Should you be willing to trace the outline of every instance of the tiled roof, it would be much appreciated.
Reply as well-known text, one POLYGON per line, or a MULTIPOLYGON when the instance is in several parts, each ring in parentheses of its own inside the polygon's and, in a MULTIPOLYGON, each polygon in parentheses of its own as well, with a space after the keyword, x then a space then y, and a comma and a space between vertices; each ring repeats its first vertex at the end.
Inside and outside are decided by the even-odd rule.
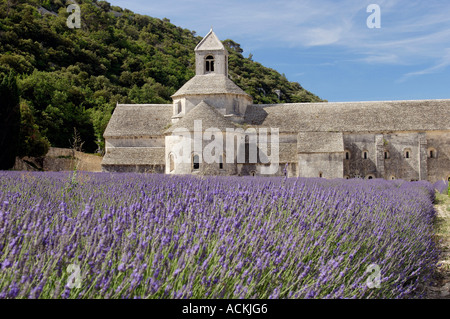
POLYGON ((279 128, 281 132, 307 132, 311 131, 322 132, 374 132, 409 131, 450 130, 450 100, 412 100, 410 101, 350 102, 318 103, 300 103, 265 105, 251 105, 247 110, 245 117, 246 123, 257 126, 279 128))
POLYGON ((199 51, 204 50, 208 51, 217 50, 226 50, 222 43, 218 38, 216 34, 214 33, 212 29, 208 32, 208 33, 198 44, 195 49, 195 51, 199 51))
POLYGON ((166 130, 166 134, 172 132, 178 128, 185 128, 189 130, 194 130, 194 120, 201 120, 202 127, 202 131, 209 128, 216 128, 220 130, 225 133, 227 128, 234 128, 236 127, 233 122, 232 122, 226 118, 218 111, 213 107, 202 101, 187 114, 176 123, 166 130))
POLYGON ((111 137, 154 136, 162 135, 164 130, 168 127, 171 122, 172 112, 173 114, 172 104, 134 104, 130 105, 122 104, 118 104, 112 116, 104 133, 105 138, 111 137))
POLYGON ((203 75, 196 75, 181 87, 172 97, 176 97, 188 95, 197 95, 220 94, 231 94, 244 95, 251 99, 251 96, 245 92, 226 76, 222 74, 210 73, 203 75))

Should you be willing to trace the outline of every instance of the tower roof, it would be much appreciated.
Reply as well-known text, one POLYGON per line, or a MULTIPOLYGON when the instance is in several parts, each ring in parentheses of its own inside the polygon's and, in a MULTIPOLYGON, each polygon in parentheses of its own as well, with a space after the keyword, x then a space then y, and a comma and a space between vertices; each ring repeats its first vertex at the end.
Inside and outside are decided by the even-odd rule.
POLYGON ((210 73, 205 75, 196 75, 182 86, 176 93, 172 95, 172 98, 185 95, 196 95, 219 94, 234 94, 247 96, 250 98, 252 97, 244 91, 226 76, 221 74, 210 73))
POLYGON ((173 132, 176 128, 184 128, 193 131, 194 129, 195 120, 202 120, 202 130, 205 130, 209 128, 215 128, 225 132, 227 128, 235 128, 236 126, 213 107, 202 101, 188 113, 180 120, 164 132, 169 133, 173 132))
POLYGON ((226 50, 222 43, 218 38, 211 28, 211 29, 207 35, 199 42, 195 49, 195 51, 201 51, 218 50, 222 50, 226 51, 226 50))

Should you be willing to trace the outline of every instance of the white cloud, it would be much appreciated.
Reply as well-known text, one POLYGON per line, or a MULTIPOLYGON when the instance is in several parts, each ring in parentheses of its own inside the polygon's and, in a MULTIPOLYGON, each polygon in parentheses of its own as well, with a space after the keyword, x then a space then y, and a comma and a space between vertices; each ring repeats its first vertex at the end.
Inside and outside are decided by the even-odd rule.
POLYGON ((402 82, 406 80, 411 77, 434 73, 439 72, 445 69, 449 66, 450 66, 450 48, 445 49, 445 55, 442 57, 438 63, 432 66, 418 71, 410 72, 404 75, 398 82, 402 82))
POLYGON ((390 53, 392 54, 382 54, 370 55, 362 59, 361 60, 371 64, 380 64, 378 63, 385 64, 398 64, 400 63, 398 55, 394 54, 390 53))

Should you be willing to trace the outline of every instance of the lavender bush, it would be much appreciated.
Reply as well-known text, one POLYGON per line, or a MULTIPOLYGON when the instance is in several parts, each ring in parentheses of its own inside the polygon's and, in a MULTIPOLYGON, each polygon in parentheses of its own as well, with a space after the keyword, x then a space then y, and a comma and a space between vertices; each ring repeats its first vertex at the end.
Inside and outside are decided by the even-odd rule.
POLYGON ((337 180, 310 179, 214 177, 202 178, 177 176, 124 174, 94 174, 46 173, 0 172, 0 298, 392 298, 421 297, 421 287, 436 266, 438 255, 433 239, 434 187, 428 182, 337 180), (366 283, 369 274, 365 271, 373 263, 380 267, 380 288, 370 289, 366 283), (71 273, 67 271, 68 265, 79 265, 81 272, 81 288, 76 288, 68 284, 71 273))
POLYGON ((438 192, 441 194, 448 194, 449 184, 449 182, 444 180, 439 180, 433 184, 433 188, 438 192))

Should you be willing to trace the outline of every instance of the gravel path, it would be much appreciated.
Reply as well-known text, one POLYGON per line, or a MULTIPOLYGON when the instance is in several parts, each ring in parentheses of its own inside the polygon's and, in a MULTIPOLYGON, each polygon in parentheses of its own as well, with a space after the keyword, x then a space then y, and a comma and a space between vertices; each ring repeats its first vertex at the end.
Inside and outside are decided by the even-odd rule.
POLYGON ((438 197, 437 205, 435 207, 438 215, 437 216, 436 224, 437 236, 436 240, 439 244, 442 254, 435 274, 426 290, 427 291, 426 296, 427 299, 450 299, 450 197, 443 195, 438 197))

